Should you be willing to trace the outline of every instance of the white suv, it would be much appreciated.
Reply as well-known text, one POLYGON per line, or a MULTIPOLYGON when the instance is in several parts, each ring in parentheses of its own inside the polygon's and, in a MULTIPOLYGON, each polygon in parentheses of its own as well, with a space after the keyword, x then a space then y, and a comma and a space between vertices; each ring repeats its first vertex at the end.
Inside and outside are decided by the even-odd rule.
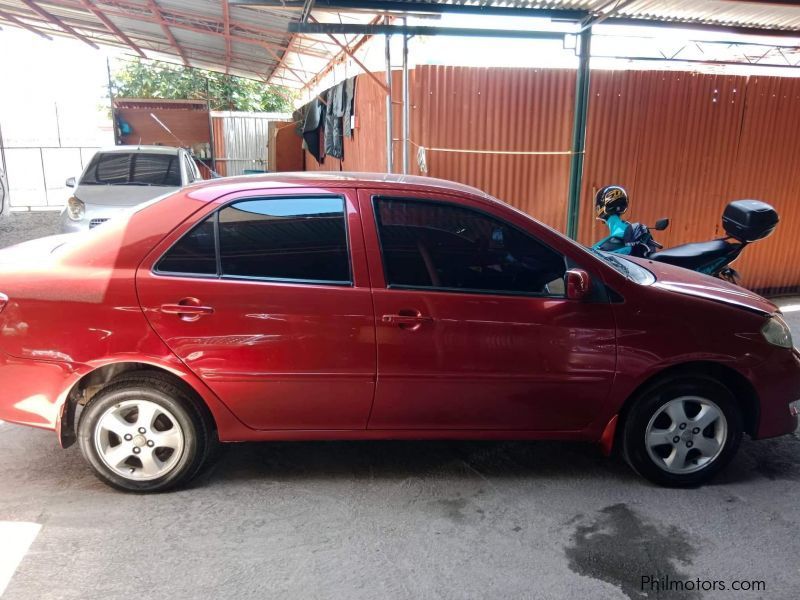
POLYGON ((65 182, 67 186, 75 189, 61 215, 60 228, 63 233, 82 231, 96 226, 131 207, 176 190, 202 178, 194 160, 186 149, 164 146, 117 146, 98 151, 78 179, 70 178, 65 182))

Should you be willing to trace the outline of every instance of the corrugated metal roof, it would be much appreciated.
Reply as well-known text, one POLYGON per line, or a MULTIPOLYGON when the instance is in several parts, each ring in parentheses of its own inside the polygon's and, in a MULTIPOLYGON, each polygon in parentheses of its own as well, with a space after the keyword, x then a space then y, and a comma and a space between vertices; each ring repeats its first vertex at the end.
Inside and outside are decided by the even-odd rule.
MULTIPOLYGON (((148 57, 166 59, 197 67, 259 79, 298 89, 307 87, 317 74, 329 70, 347 57, 341 46, 357 47, 364 38, 360 36, 288 34, 288 23, 301 19, 303 0, 265 0, 262 6, 236 4, 223 0, 0 0, 0 25, 26 28, 45 36, 60 35, 77 37, 88 44, 120 47, 148 57)), ((800 4, 727 0, 636 0, 632 2, 601 0, 369 0, 357 11, 358 0, 347 0, 347 8, 342 8, 343 0, 317 0, 313 16, 318 22, 369 23, 384 9, 417 11, 433 5, 451 10, 466 6, 476 9, 531 11, 573 11, 573 17, 583 14, 606 15, 613 10, 615 17, 637 20, 657 20, 717 26, 768 29, 778 31, 800 31, 800 4)))
MULTIPOLYGON (((800 30, 800 6, 790 2, 743 0, 637 0, 630 2, 616 0, 369 0, 369 4, 376 7, 402 4, 410 10, 426 11, 433 5, 440 7, 447 6, 455 8, 469 7, 475 10, 497 9, 538 11, 557 10, 579 11, 601 15, 612 13, 615 17, 736 27, 748 27, 781 30, 800 30)), ((338 0, 318 0, 316 6, 336 5, 338 0)), ((350 0, 349 5, 355 4, 358 0, 350 0)))
POLYGON ((300 55, 326 60, 339 47, 329 40, 317 40, 288 33, 288 23, 300 18, 301 8, 250 7, 230 3, 225 11, 222 0, 40 0, 34 4, 16 0, 0 0, 0 24, 20 27, 24 26, 48 36, 59 35, 78 37, 87 43, 122 48, 154 58, 166 59, 198 67, 259 79, 268 79, 280 63, 289 44, 300 55))
POLYGON ((758 28, 795 31, 800 30, 800 7, 789 3, 719 0, 639 0, 620 10, 621 17, 734 27, 758 28))

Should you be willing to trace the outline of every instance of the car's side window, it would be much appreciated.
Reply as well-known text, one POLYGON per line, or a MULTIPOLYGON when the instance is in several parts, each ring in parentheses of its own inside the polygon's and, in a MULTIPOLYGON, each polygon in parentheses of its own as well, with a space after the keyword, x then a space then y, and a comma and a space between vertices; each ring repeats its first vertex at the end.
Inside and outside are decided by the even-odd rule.
POLYGON ((238 202, 222 209, 219 214, 219 239, 222 275, 317 282, 350 283, 350 274, 343 198, 323 198, 285 198, 250 200, 238 202))
POLYGON ((343 285, 352 283, 344 205, 344 199, 340 197, 295 197, 291 198, 262 198, 237 201, 221 208, 187 233, 165 253, 156 266, 156 272, 190 275, 214 275, 225 278, 246 278, 279 281, 343 285))
POLYGON ((564 296, 563 278, 566 270, 566 258, 519 229, 481 211, 444 202, 394 198, 374 198, 375 211, 387 284, 391 287, 436 289, 446 291, 564 296))
POLYGON ((157 264, 156 271, 168 273, 208 275, 217 275, 217 263, 216 259, 214 222, 213 215, 194 227, 175 244, 168 251, 157 264))

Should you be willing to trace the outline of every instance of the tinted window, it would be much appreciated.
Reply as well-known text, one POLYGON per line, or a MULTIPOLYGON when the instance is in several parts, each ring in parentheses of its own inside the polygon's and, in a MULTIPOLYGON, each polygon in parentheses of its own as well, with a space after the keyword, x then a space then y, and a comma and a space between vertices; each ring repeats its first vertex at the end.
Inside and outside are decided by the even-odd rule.
POLYGON ((213 215, 195 227, 182 237, 162 258, 157 265, 157 271, 176 273, 212 275, 217 274, 213 215))
POLYGON ((134 157, 134 168, 130 183, 171 186, 180 187, 181 183, 179 160, 177 155, 155 154, 136 154, 134 157))
POLYGON ((96 154, 80 184, 85 185, 153 185, 179 187, 181 183, 179 163, 177 155, 163 154, 129 153, 112 152, 96 154))
POLYGON ((95 167, 94 171, 90 168, 87 179, 91 180, 82 182, 83 183, 91 182, 107 184, 123 184, 129 181, 131 162, 131 154, 124 154, 114 153, 112 154, 103 154, 97 155, 95 167))
POLYGON ((339 198, 295 198, 291 199, 266 199, 239 201, 219 211, 220 254, 223 275, 268 278, 272 279, 348 283, 350 278, 343 199, 339 198))
POLYGON ((512 226, 480 212, 450 204, 407 200, 377 199, 376 213, 388 285, 508 293, 563 294, 563 278, 566 269, 564 257, 512 226))

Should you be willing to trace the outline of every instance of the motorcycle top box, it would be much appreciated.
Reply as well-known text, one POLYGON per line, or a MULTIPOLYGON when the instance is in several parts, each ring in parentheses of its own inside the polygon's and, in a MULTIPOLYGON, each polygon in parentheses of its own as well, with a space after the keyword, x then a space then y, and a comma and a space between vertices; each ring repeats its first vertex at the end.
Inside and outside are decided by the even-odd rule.
POLYGON ((768 204, 757 200, 737 200, 729 203, 725 209, 722 219, 723 227, 728 235, 742 242, 748 243, 762 239, 768 236, 773 232, 779 221, 778 215, 774 208, 768 204))

